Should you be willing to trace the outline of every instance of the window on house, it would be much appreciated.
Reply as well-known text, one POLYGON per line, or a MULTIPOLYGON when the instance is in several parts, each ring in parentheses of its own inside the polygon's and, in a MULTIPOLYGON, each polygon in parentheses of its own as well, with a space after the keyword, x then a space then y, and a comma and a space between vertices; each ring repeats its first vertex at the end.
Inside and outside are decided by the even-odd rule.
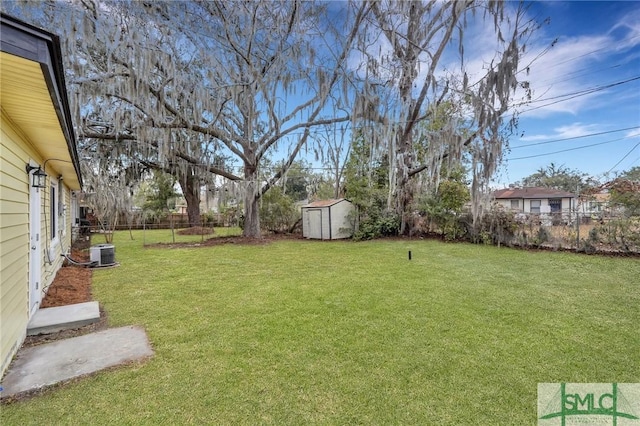
POLYGON ((57 187, 52 184, 50 188, 50 210, 51 232, 51 238, 54 239, 56 235, 57 227, 57 187))
POLYGON ((552 213, 557 213, 561 212, 562 208, 562 201, 559 197, 555 199, 549 199, 549 205, 551 214, 552 213))
POLYGON ((531 200, 530 203, 530 212, 534 214, 540 214, 541 200, 531 200))
POLYGON ((58 240, 58 234, 60 221, 59 217, 60 213, 59 200, 60 195, 59 188, 59 181, 52 179, 50 185, 50 213, 49 217, 50 223, 50 230, 51 232, 50 239, 52 243, 56 243, 58 240))
POLYGON ((515 210, 519 210, 520 209, 519 200, 512 200, 510 201, 511 205, 511 209, 515 210))
POLYGON ((64 202, 65 194, 64 190, 63 181, 59 179, 58 184, 58 206, 59 228, 63 236, 66 236, 66 211, 64 207, 64 202))

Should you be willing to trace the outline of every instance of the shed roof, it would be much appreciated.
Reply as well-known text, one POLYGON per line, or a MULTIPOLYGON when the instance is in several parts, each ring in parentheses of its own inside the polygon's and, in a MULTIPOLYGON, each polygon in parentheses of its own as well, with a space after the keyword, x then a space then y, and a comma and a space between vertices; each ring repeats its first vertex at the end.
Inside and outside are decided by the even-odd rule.
POLYGON ((493 195, 495 199, 526 199, 549 198, 574 198, 575 194, 560 190, 550 188, 536 187, 526 187, 524 188, 511 188, 499 190, 494 192, 493 195))
POLYGON ((315 201, 304 206, 301 208, 314 208, 325 207, 329 207, 343 201, 349 201, 343 198, 339 198, 341 199, 335 199, 321 200, 315 201))

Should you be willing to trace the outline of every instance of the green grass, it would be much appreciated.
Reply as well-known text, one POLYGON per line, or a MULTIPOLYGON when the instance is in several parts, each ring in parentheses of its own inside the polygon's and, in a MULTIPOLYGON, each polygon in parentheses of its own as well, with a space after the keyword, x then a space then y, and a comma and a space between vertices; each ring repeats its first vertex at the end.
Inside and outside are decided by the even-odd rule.
MULTIPOLYGON (((132 242, 128 233, 116 233, 116 257, 121 267, 94 272, 94 295, 108 311, 110 326, 140 324, 146 329, 156 353, 147 363, 104 372, 26 401, 1 407, 1 424, 189 424, 444 424, 461 425, 536 424, 536 394, 538 382, 640 382, 640 263, 638 259, 591 257, 566 253, 530 252, 463 244, 444 244, 434 241, 315 242, 299 240, 281 241, 266 245, 226 245, 210 247, 172 248, 143 248, 141 231, 132 242)), ((147 231, 146 238, 168 242, 167 238, 147 231)))

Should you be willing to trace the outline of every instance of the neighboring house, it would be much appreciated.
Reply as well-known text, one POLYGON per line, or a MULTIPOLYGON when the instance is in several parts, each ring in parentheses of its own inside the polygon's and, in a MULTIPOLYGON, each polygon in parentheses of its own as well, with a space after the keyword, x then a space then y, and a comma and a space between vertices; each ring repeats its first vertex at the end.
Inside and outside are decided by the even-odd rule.
POLYGON ((493 193, 493 197, 495 201, 506 209, 519 213, 530 215, 536 215, 552 217, 559 217, 566 221, 570 220, 571 216, 571 211, 575 208, 576 200, 575 194, 560 190, 538 187, 526 187, 524 188, 511 188, 499 190, 493 193))
POLYGON ((352 237, 353 229, 352 218, 349 216, 355 207, 352 203, 345 199, 333 199, 327 200, 316 201, 301 207, 303 237, 313 239, 339 239, 352 237))
POLYGON ((611 215, 610 206, 610 194, 608 189, 602 189, 594 194, 581 194, 578 203, 578 209, 582 217, 589 217, 595 220, 599 220, 611 215))
POLYGON ((67 98, 59 39, 55 35, 2 14, 0 32, 0 115, 0 346, 0 376, 5 372, 12 358, 24 340, 29 320, 38 308, 47 288, 52 282, 63 261, 62 255, 70 248, 74 215, 72 211, 72 191, 80 190, 82 185, 75 139, 67 98))
POLYGON ((187 209, 187 205, 185 200, 184 197, 180 197, 176 202, 175 208, 175 212, 178 214, 182 215, 186 215, 188 214, 187 209))

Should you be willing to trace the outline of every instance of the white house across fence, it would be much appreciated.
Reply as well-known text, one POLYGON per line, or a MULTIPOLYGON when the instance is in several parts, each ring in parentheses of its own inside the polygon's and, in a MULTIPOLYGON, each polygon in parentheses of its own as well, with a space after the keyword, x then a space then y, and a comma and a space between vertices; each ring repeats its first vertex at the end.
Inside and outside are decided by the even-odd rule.
POLYGON ((572 212, 576 206, 576 195, 565 191, 548 188, 532 187, 527 187, 523 188, 512 188, 495 191, 493 195, 494 200, 508 210, 525 215, 535 215, 540 218, 543 222, 551 222, 555 219, 568 223, 572 221, 572 212))

